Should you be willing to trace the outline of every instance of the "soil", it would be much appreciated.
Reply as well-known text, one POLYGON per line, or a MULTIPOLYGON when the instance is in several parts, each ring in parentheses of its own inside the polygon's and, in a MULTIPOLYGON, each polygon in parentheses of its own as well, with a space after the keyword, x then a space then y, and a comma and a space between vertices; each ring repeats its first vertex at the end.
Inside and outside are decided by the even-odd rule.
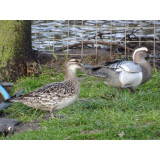
MULTIPOLYGON (((34 52, 35 58, 37 62, 41 65, 47 65, 54 68, 59 70, 64 64, 67 60, 67 53, 65 56, 62 51, 61 53, 59 50, 59 52, 55 52, 57 56, 57 60, 52 53, 44 52, 34 52)), ((84 63, 95 64, 99 64, 104 62, 105 61, 111 60, 115 57, 110 55, 110 52, 109 52, 104 49, 97 49, 97 53, 99 54, 96 54, 96 52, 95 48, 84 48, 83 50, 82 61, 86 62, 84 63)), ((77 48, 78 49, 72 49, 72 50, 68 52, 68 57, 81 57, 81 49, 77 48)))
POLYGON ((0 104, 3 100, 4 102, 4 99, 2 95, 0 93, 0 104))
POLYGON ((33 120, 35 121, 27 122, 20 123, 20 125, 15 126, 15 132, 17 133, 21 133, 25 132, 29 130, 36 130, 40 127, 38 123, 41 121, 39 120, 33 120))
MULTIPOLYGON (((73 49, 68 52, 68 57, 81 57, 82 61, 87 64, 94 65, 98 65, 103 63, 107 61, 111 61, 115 59, 123 59, 132 60, 132 53, 129 53, 126 58, 125 55, 123 51, 116 51, 111 54, 109 50, 104 48, 97 48, 97 54, 95 48, 83 48, 83 55, 81 55, 82 49, 80 48, 75 48, 77 49, 73 49)), ((55 52, 56 56, 57 54, 57 60, 52 53, 46 52, 34 52, 34 56, 36 60, 36 62, 40 64, 41 65, 46 65, 50 67, 53 67, 58 72, 63 72, 63 68, 64 64, 67 60, 67 53, 65 56, 64 53, 61 51, 55 52)), ((156 59, 156 63, 155 64, 158 70, 159 68, 160 70, 160 59, 156 59)), ((150 62, 153 67, 153 60, 151 57, 150 62)))
POLYGON ((5 117, 3 117, 1 118, 0 119, 4 119, 8 121, 9 123, 6 122, 6 123, 2 125, 1 123, 0 127, 1 127, 0 133, 0 137, 3 133, 6 136, 10 136, 14 134, 15 133, 23 133, 29 130, 36 130, 40 128, 39 122, 42 120, 36 120, 28 122, 19 122, 18 120, 14 119, 8 119, 5 117), (10 123, 11 125, 13 121, 12 129, 11 130, 7 129, 10 128, 6 126, 9 126, 10 123), (18 123, 15 123, 16 122, 18 123))

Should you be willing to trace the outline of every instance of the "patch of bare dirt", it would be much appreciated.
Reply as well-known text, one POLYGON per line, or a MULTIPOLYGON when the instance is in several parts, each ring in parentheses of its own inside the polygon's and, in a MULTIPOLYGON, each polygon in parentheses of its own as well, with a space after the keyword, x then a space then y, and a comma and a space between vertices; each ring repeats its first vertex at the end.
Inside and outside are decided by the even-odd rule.
MULTIPOLYGON (((52 53, 46 52, 34 52, 34 56, 37 62, 41 65, 47 65, 51 67, 53 67, 59 71, 62 71, 62 67, 67 60, 67 54, 65 56, 64 53, 61 51, 55 52, 56 56, 57 54, 57 60, 52 53)), ((111 54, 110 56, 110 52, 104 49, 98 48, 97 49, 97 55, 96 53, 96 49, 94 48, 84 48, 83 50, 83 54, 82 59, 85 63, 92 64, 99 64, 104 62, 107 61, 114 59, 114 58, 111 54)), ((68 57, 81 57, 81 52, 82 52, 81 48, 75 48, 77 49, 73 49, 68 52, 69 56, 68 57)))
MULTIPOLYGON (((57 72, 61 72, 63 71, 63 67, 66 61, 67 61, 67 57, 81 57, 83 62, 89 64, 94 65, 98 65, 103 63, 107 61, 111 61, 115 59, 124 59, 126 58, 123 49, 122 51, 119 49, 114 48, 112 54, 108 48, 102 48, 98 47, 97 49, 93 47, 84 47, 83 50, 83 55, 80 53, 82 53, 82 49, 81 47, 79 48, 74 48, 70 50, 64 56, 64 52, 62 51, 55 51, 55 52, 57 59, 55 57, 52 53, 46 52, 40 52, 36 51, 33 53, 36 60, 40 65, 46 65, 55 68, 57 72), (69 56, 66 55, 68 54, 69 56)), ((132 54, 131 52, 127 54, 127 61, 128 59, 132 60, 132 54)), ((159 64, 159 60, 157 59, 155 64, 158 70, 159 68, 160 70, 159 64)), ((152 66, 153 64, 153 60, 151 57, 150 62, 152 66)))
POLYGON ((2 117, 4 118, 0 118, 2 122, 0 124, 0 137, 3 133, 6 136, 10 136, 14 134, 15 133, 23 133, 30 130, 36 130, 41 128, 39 124, 40 120, 36 120, 28 122, 19 122, 18 120, 14 119, 9 119, 2 117))
POLYGON ((29 130, 38 130, 36 129, 40 128, 39 123, 41 121, 37 120, 35 120, 33 121, 20 123, 20 125, 15 126, 15 132, 13 133, 17 132, 15 133, 21 133, 25 132, 29 130))

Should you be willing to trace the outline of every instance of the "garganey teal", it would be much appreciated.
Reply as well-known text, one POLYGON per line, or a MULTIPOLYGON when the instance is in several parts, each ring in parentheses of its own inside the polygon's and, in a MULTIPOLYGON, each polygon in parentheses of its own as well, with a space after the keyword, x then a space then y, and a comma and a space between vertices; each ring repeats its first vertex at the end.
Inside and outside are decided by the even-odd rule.
POLYGON ((56 82, 43 86, 36 90, 25 95, 21 96, 17 98, 10 99, 10 101, 15 102, 19 102, 31 107, 38 109, 43 110, 49 111, 51 113, 51 117, 56 117, 55 111, 62 109, 70 105, 74 102, 76 101, 80 92, 80 86, 76 75, 76 71, 77 69, 82 67, 81 59, 73 58, 66 63, 65 74, 65 78, 63 82, 56 82))

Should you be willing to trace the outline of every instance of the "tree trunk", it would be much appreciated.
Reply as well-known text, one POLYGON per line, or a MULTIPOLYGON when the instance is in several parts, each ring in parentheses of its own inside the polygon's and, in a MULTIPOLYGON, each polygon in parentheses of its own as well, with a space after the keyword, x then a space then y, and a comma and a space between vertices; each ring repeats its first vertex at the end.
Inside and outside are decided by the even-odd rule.
POLYGON ((23 20, 1 20, 0 23, 0 81, 9 80, 15 80, 19 77, 25 75, 26 75, 27 71, 26 64, 31 56, 31 50, 32 52, 31 43, 31 21, 23 20))

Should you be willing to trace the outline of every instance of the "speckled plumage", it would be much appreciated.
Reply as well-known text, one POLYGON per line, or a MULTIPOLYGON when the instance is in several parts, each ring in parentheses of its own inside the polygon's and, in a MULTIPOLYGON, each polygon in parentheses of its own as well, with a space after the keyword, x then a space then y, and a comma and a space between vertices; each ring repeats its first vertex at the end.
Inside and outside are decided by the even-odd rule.
POLYGON ((64 108, 76 101, 80 92, 80 86, 76 76, 76 70, 77 68, 81 68, 81 63, 79 59, 72 59, 68 61, 66 65, 66 69, 65 80, 62 82, 56 82, 43 86, 36 90, 27 94, 22 96, 15 99, 11 99, 11 101, 16 102, 20 102, 28 106, 42 110, 50 111, 53 117, 54 115, 54 111, 64 108))

